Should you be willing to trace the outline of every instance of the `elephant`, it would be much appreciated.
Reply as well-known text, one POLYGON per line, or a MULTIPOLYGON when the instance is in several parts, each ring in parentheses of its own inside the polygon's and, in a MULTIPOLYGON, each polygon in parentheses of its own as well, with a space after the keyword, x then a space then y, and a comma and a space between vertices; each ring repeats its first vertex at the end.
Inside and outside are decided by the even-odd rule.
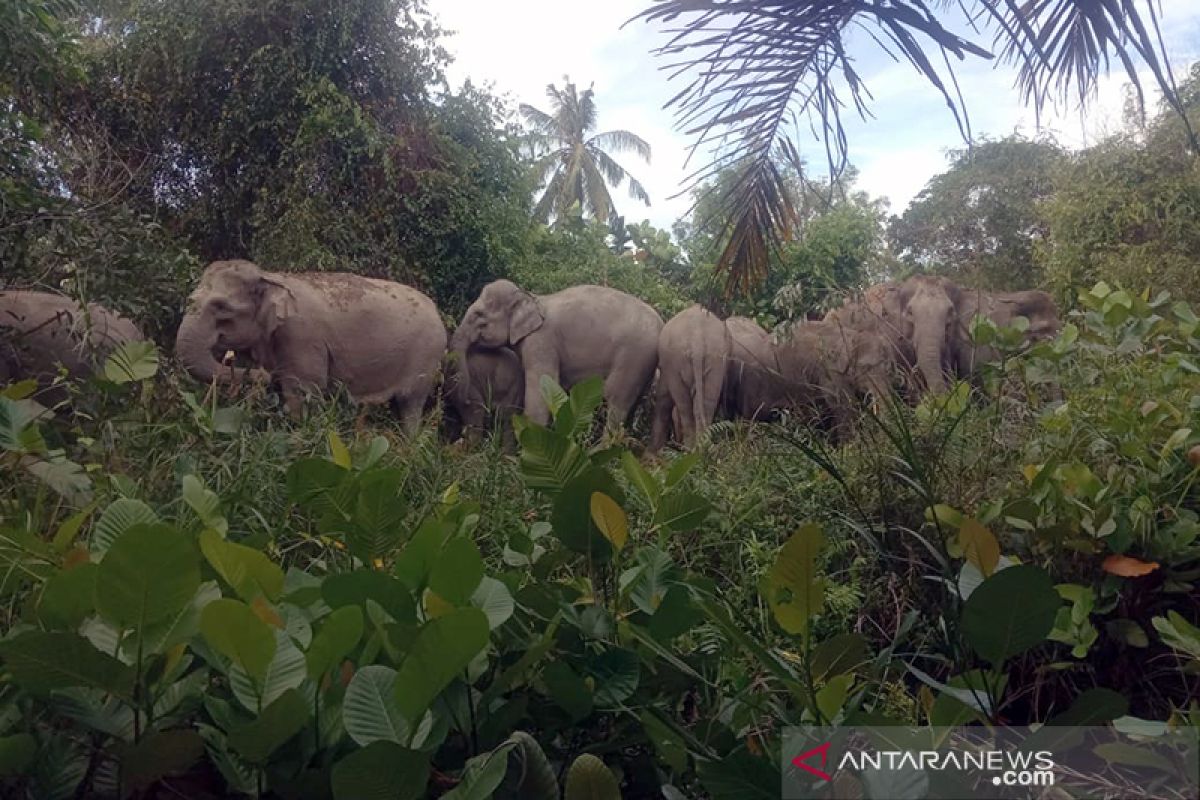
POLYGON ((724 404, 728 416, 759 421, 767 419, 781 406, 782 396, 779 389, 779 370, 770 334, 752 319, 736 316, 725 320, 731 339, 731 349, 726 378, 724 404))
POLYGON ((473 379, 466 395, 457 391, 460 371, 456 354, 460 349, 455 339, 451 338, 450 345, 451 351, 446 360, 443 388, 447 433, 452 441, 464 434, 472 442, 487 428, 494 425, 507 430, 512 416, 522 410, 524 399, 524 374, 520 359, 510 347, 490 349, 470 346, 466 350, 468 369, 473 379))
POLYGON ((879 284, 868 289, 862 301, 865 313, 860 309, 848 309, 833 316, 854 327, 866 330, 872 329, 864 323, 866 312, 879 318, 875 330, 889 342, 900 362, 910 374, 919 373, 925 391, 942 394, 947 388, 946 376, 953 368, 952 343, 958 331, 959 315, 955 300, 958 288, 948 279, 929 275, 916 275, 900 283, 879 284))
POLYGON ((1051 338, 1058 333, 1060 322, 1057 307, 1049 293, 1036 290, 1005 292, 988 292, 983 290, 958 287, 955 296, 958 324, 952 340, 952 357, 955 370, 960 377, 967 378, 976 373, 980 365, 998 359, 998 354, 994 348, 976 343, 971 336, 971 325, 977 316, 985 317, 1000 327, 1007 327, 1018 317, 1025 317, 1030 324, 1025 333, 1026 342, 1033 342, 1051 338))
POLYGON ((248 352, 253 360, 281 389, 290 414, 300 415, 304 390, 324 390, 334 382, 341 382, 355 400, 364 403, 391 403, 401 418, 405 432, 415 434, 446 348, 447 336, 434 301, 415 289, 398 283, 346 273, 282 273, 266 271, 247 259, 211 262, 189 299, 189 307, 176 336, 175 351, 183 365, 197 380, 241 380, 255 373, 242 368, 224 367, 213 357, 213 347, 248 352))
POLYGON ((844 434, 849 428, 853 404, 858 398, 869 397, 878 402, 890 392, 895 353, 888 339, 878 331, 855 328, 833 320, 799 322, 777 332, 775 348, 782 382, 790 406, 808 410, 817 416, 829 415, 837 433, 844 434))
POLYGON ((511 347, 520 359, 524 373, 524 414, 534 423, 547 424, 550 412, 539 387, 543 375, 567 388, 584 379, 598 375, 604 379, 604 397, 608 405, 606 424, 610 432, 620 429, 652 379, 658 362, 658 338, 664 323, 655 309, 639 299, 612 288, 582 284, 547 295, 534 295, 503 278, 488 284, 474 303, 466 311, 454 336, 462 370, 456 391, 469 398, 473 380, 466 352, 471 347, 487 349, 511 347))
POLYGON ((700 305, 693 305, 676 315, 663 326, 658 341, 659 378, 656 389, 654 416, 649 450, 656 453, 665 445, 674 410, 678 417, 677 432, 685 447, 691 448, 713 419, 720 403, 731 352, 731 337, 724 321, 700 305))
MULTIPOLYGON (((116 347, 126 342, 145 340, 144 336, 134 323, 97 303, 81 304, 73 298, 41 291, 9 290, 0 292, 0 384, 27 378, 47 384, 54 380, 58 364, 65 368, 70 377, 90 375, 116 347)), ((42 393, 39 398, 55 404, 66 397, 61 389, 42 393)))

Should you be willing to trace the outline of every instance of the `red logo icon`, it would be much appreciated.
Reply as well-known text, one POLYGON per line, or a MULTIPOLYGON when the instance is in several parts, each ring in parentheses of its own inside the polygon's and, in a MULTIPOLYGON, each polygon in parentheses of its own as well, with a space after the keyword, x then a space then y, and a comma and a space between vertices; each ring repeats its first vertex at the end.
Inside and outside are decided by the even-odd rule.
POLYGON ((820 766, 825 767, 831 742, 827 742, 817 747, 809 750, 794 757, 791 761, 793 765, 810 773, 815 776, 827 781, 832 781, 832 776, 823 770, 805 763, 806 760, 815 755, 820 755, 820 766))

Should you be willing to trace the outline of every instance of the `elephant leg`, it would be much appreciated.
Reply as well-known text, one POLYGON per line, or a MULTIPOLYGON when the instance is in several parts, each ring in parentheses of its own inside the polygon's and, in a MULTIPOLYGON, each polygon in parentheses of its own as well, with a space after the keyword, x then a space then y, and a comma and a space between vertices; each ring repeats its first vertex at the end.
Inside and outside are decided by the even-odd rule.
POLYGON ((652 424, 649 448, 650 453, 657 453, 664 447, 668 438, 674 405, 664 377, 660 376, 655 392, 654 405, 654 416, 652 424))
POLYGON ((540 365, 534 362, 526 368, 525 379, 525 393, 524 412, 530 421, 543 426, 548 424, 550 420, 550 412, 545 399, 542 394, 540 385, 542 376, 546 376, 558 384, 560 380, 559 369, 557 363, 540 365))
POLYGON ((616 359, 615 366, 605 379, 604 386, 604 396, 608 406, 606 421, 606 429, 613 434, 617 433, 626 423, 639 398, 651 383, 657 366, 657 349, 644 353, 625 353, 616 359))

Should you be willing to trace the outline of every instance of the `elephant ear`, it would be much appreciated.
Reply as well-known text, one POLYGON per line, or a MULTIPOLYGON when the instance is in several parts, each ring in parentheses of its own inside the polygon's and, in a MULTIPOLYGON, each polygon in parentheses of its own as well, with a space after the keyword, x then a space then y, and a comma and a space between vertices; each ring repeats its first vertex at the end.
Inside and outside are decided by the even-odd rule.
POLYGON ((532 294, 521 291, 514 301, 511 311, 509 326, 509 343, 514 346, 527 336, 541 328, 544 323, 545 318, 539 302, 532 294))
POLYGON ((258 305, 258 320, 265 337, 269 340, 281 324, 296 312, 297 306, 294 294, 289 288, 279 282, 264 278, 260 282, 261 292, 261 298, 258 305))

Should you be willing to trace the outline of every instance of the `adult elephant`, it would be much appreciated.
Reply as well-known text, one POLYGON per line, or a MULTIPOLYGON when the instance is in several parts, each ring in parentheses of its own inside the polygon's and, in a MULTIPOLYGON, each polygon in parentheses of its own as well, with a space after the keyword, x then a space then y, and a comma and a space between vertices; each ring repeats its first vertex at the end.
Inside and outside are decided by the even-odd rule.
MULTIPOLYGON (((30 378, 49 385, 56 376, 61 365, 70 377, 81 377, 92 373, 119 344, 145 339, 133 322, 97 303, 82 304, 70 297, 39 291, 10 290, 0 292, 0 384, 30 378)), ((49 394, 43 393, 40 398, 55 403, 66 397, 62 391, 51 390, 49 394)))
MULTIPOLYGON (((882 284, 867 289, 862 302, 867 313, 878 318, 876 331, 891 344, 900 361, 909 371, 918 373, 924 390, 933 393, 945 392, 947 385, 946 376, 953 368, 952 344, 959 329, 959 313, 955 302, 957 288, 950 280, 936 276, 918 275, 896 284, 882 284)), ((851 327, 871 329, 857 322, 851 322, 851 327)))
POLYGON ((969 377, 976 372, 981 364, 996 360, 999 355, 994 348, 976 343, 971 335, 971 327, 976 317, 984 317, 1000 327, 1008 327, 1020 316, 1028 321, 1024 339, 1028 343, 1051 338, 1058 333, 1060 322, 1057 306, 1050 294, 1037 290, 996 292, 958 287, 954 297, 956 305, 958 325, 952 340, 952 357, 955 370, 961 377, 969 377))
POLYGON ((255 363, 281 387, 288 409, 295 416, 301 412, 303 391, 325 389, 335 382, 343 383, 353 398, 364 403, 392 402, 408 434, 416 431, 446 347, 447 335, 433 301, 422 293, 403 284, 344 273, 280 273, 265 271, 249 260, 216 261, 209 265, 189 300, 188 310, 176 336, 176 352, 183 365, 200 381, 245 379, 248 370, 224 367, 213 357, 213 348, 248 352, 255 363))
POLYGON ((609 430, 621 427, 652 378, 657 364, 657 344, 664 322, 652 307, 631 295, 610 288, 583 284, 544 296, 535 296, 507 280, 497 280, 485 286, 479 297, 467 310, 454 337, 461 367, 457 392, 470 393, 473 380, 466 351, 473 346, 488 349, 511 347, 521 360, 524 376, 524 412, 534 423, 548 423, 549 413, 539 382, 544 375, 567 388, 588 377, 599 376, 604 379, 604 397, 608 404, 607 423, 609 430))
POLYGON ((779 368, 770 334, 753 319, 738 316, 726 319, 726 327, 730 335, 730 355, 725 382, 725 406, 729 416, 753 420, 767 420, 781 405, 782 398, 779 388, 779 368))
POLYGON ((684 446, 691 448, 713 420, 720 402, 731 350, 730 334, 724 321, 703 307, 694 305, 676 315, 663 326, 658 341, 658 359, 659 373, 649 451, 657 452, 665 445, 674 410, 678 416, 678 435, 684 446))
POLYGON ((468 440, 475 441, 484 430, 492 426, 507 430, 512 416, 522 410, 524 399, 524 373, 520 359, 511 348, 505 347, 491 349, 467 346, 465 359, 472 379, 466 392, 457 391, 462 373, 458 340, 452 336, 450 343, 451 351, 446 359, 443 388, 447 433, 452 441, 465 434, 468 440))

